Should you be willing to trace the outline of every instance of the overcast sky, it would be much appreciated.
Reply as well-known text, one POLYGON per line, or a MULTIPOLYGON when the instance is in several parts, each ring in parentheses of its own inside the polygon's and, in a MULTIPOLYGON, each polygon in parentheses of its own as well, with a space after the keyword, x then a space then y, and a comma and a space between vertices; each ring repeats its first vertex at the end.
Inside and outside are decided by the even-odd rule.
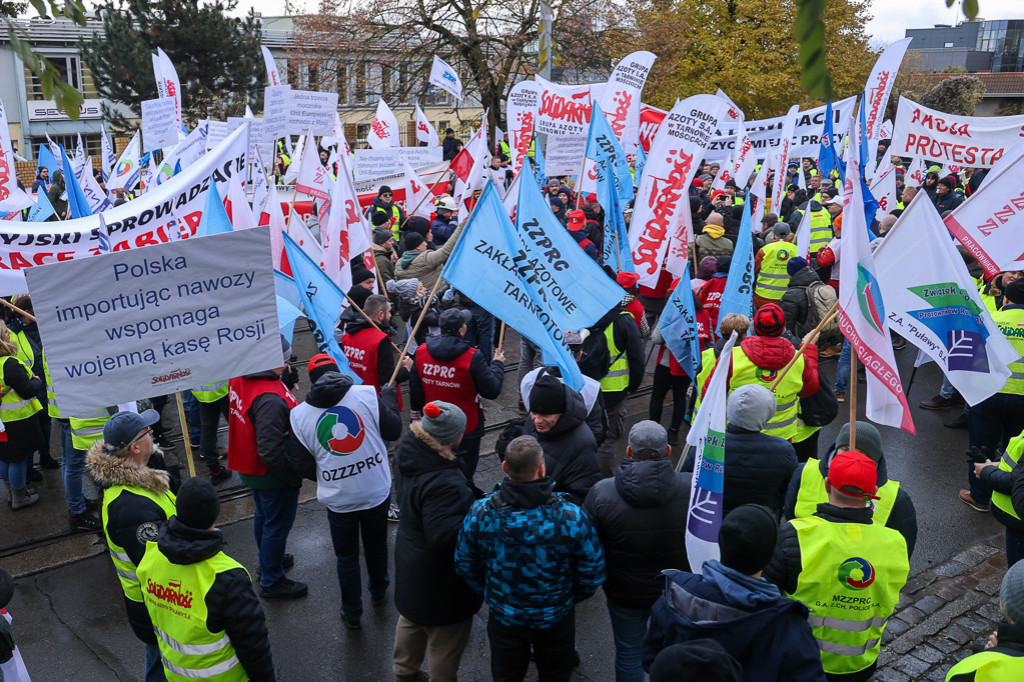
MULTIPOLYGON (((951 8, 947 8, 944 0, 875 0, 872 4, 873 19, 866 25, 873 42, 889 43, 905 36, 905 28, 926 28, 938 23, 955 24, 962 17, 959 0, 951 8)), ((979 0, 979 16, 988 19, 1024 19, 1024 0, 979 0)), ((251 7, 267 16, 284 14, 284 0, 241 0, 238 8, 241 14, 251 7)), ((293 4, 311 9, 317 6, 315 0, 294 0, 293 4)))

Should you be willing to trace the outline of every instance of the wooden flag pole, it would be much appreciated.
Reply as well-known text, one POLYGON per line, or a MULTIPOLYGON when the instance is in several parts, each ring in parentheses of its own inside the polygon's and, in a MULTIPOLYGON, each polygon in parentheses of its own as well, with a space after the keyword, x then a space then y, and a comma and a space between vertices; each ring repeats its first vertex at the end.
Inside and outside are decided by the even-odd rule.
POLYGON ((405 220, 399 225, 399 231, 401 231, 404 226, 419 208, 427 198, 434 194, 434 190, 438 184, 439 184, 444 180, 448 179, 450 170, 445 170, 440 178, 436 181, 424 195, 413 209, 407 213, 405 220))
POLYGON ((0 302, 6 307, 10 309, 20 315, 26 316, 34 322, 36 321, 35 316, 19 308, 11 303, 5 298, 0 297, 0 302))
MULTIPOLYGON (((346 299, 352 307, 362 315, 368 322, 375 327, 377 327, 376 322, 366 314, 364 310, 354 302, 348 294, 343 292, 346 299)), ((396 351, 402 352, 402 350, 391 340, 391 344, 396 351)))
POLYGON ((773 393, 779 384, 802 354, 807 345, 815 340, 822 328, 832 320, 838 313, 838 301, 830 310, 827 316, 823 318, 811 333, 806 338, 797 351, 776 378, 769 388, 773 393))
POLYGON ((849 405, 849 423, 850 427, 849 436, 849 443, 848 450, 856 450, 856 426, 857 404, 857 375, 858 359, 855 351, 851 347, 851 355, 850 374, 847 398, 849 405))
POLYGON ((407 341, 396 362, 396 366, 387 386, 392 386, 402 365, 402 361, 407 353, 410 346, 421 324, 441 282, 440 275, 432 288, 421 312, 411 332, 407 341))
POLYGON ((506 323, 502 320, 499 333, 499 338, 497 348, 497 350, 501 351, 503 347, 503 341, 505 333, 506 327, 506 323))
POLYGON ((191 444, 188 432, 188 426, 181 394, 180 391, 175 393, 175 397, 179 418, 180 426, 185 447, 187 461, 190 477, 195 477, 196 473, 191 444))

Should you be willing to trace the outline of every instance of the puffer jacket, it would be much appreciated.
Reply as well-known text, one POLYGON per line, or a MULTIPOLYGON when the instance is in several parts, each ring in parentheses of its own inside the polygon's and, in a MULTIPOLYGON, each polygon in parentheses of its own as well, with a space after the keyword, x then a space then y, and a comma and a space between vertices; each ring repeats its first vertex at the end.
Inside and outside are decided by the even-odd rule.
MULTIPOLYGON (((118 546, 124 549, 131 562, 137 566, 144 556, 146 539, 153 539, 167 519, 162 508, 147 497, 125 490, 109 505, 104 533, 118 546)), ((165 494, 171 490, 171 477, 167 471, 148 466, 139 466, 134 461, 118 457, 108 452, 106 443, 102 439, 93 444, 87 454, 85 464, 96 483, 103 490, 120 485, 144 489, 157 494, 165 494)), ((157 643, 150 618, 143 603, 124 598, 129 622, 137 638, 149 644, 157 643)), ((162 465, 163 459, 157 454, 150 459, 150 465, 162 465)))
MULTIPOLYGON (((918 528, 916 510, 908 492, 901 486, 898 491, 891 511, 885 525, 901 533, 907 542, 908 556, 912 556, 916 543, 918 528)), ((801 462, 793 472, 785 495, 784 515, 787 520, 795 517, 795 507, 804 468, 807 464, 801 462)), ((877 472, 876 486, 880 487, 888 482, 886 457, 883 452, 876 466, 877 472)), ((818 463, 820 473, 823 478, 827 476, 828 467, 836 453, 834 443, 818 463)))
POLYGON ((593 433, 587 422, 587 412, 582 397, 569 387, 565 387, 566 409, 554 427, 545 433, 538 433, 532 420, 528 419, 524 423, 522 435, 533 436, 538 440, 544 452, 546 471, 556 492, 568 493, 576 504, 582 504, 593 485, 600 480, 601 476, 596 454, 597 446, 593 433))
MULTIPOLYGON (((434 286, 465 226, 465 223, 458 227, 442 247, 436 250, 423 252, 406 262, 405 253, 395 269, 395 276, 396 280, 416 279, 429 290, 434 286)), ((443 290, 443 286, 438 289, 443 290)))
POLYGON ((444 626, 463 621, 478 612, 483 597, 472 590, 455 572, 454 555, 459 531, 466 515, 478 495, 463 473, 453 452, 424 431, 420 422, 412 422, 394 450, 396 492, 401 513, 395 544, 395 603, 399 613, 412 622, 422 626, 444 626))
MULTIPOLYGON (((744 430, 730 423, 726 428, 724 482, 723 516, 741 505, 751 503, 763 505, 773 510, 778 517, 781 513, 784 498, 792 476, 798 462, 793 446, 785 439, 759 432, 744 430)), ((691 447, 681 470, 687 472, 693 472, 695 449, 691 447)))
POLYGON ((814 283, 821 281, 817 273, 808 267, 800 270, 790 278, 789 287, 779 302, 784 312, 786 329, 795 334, 798 325, 804 325, 807 321, 808 313, 807 288, 814 283))
POLYGON ((550 478, 546 477, 527 482, 503 481, 494 493, 474 503, 462 526, 455 554, 455 570, 473 590, 484 595, 492 617, 508 627, 548 628, 562 621, 576 604, 592 596, 605 578, 604 553, 596 532, 586 514, 564 495, 553 492, 550 478))
POLYGON ((588 494, 583 508, 596 528, 606 555, 607 578, 603 587, 608 600, 623 607, 637 609, 650 608, 660 595, 663 583, 661 572, 666 569, 690 570, 685 545, 685 538, 690 492, 690 477, 676 472, 670 460, 665 457, 643 460, 627 458, 622 461, 615 477, 599 481, 588 494))
MULTIPOLYGON (((242 567, 218 573, 205 599, 207 613, 206 626, 211 633, 224 632, 228 637, 238 659, 251 681, 273 682, 275 675, 264 613, 259 601, 253 591, 250 576, 242 567)), ((172 515, 161 528, 157 541, 160 552, 173 564, 188 565, 207 560, 222 551, 225 543, 220 530, 198 530, 185 525, 172 515)))
POLYGON ((702 574, 672 572, 665 577, 663 595, 653 607, 644 649, 644 668, 648 669, 658 653, 670 645, 706 638, 715 640, 742 664, 744 682, 826 682, 819 650, 807 620, 808 608, 799 602, 784 597, 775 586, 763 580, 744 575, 715 561, 704 563, 702 574))
MULTIPOLYGON (((741 342, 740 347, 750 361, 760 368, 772 371, 780 370, 786 366, 796 351, 792 342, 783 336, 770 337, 764 336, 749 336, 741 342)), ((812 396, 818 391, 820 384, 818 376, 818 354, 816 344, 810 343, 804 350, 804 369, 801 376, 803 385, 797 396, 802 398, 812 396)), ((738 387, 731 385, 732 369, 730 364, 728 390, 733 390, 738 387)), ((711 378, 710 374, 702 390, 706 391, 711 378)))

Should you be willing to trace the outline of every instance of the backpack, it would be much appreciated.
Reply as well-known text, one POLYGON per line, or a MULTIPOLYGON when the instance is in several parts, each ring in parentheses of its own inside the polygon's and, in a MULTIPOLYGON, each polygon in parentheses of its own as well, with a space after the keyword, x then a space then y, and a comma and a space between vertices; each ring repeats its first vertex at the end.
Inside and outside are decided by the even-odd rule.
MULTIPOLYGON (((820 282, 813 282, 806 289, 808 311, 806 321, 802 324, 796 324, 797 335, 801 337, 817 327, 820 322, 828 316, 832 308, 837 303, 837 295, 835 291, 830 285, 820 282)), ((838 318, 834 318, 820 330, 820 338, 826 338, 839 332, 838 318)))
POLYGON ((839 404, 832 384, 826 377, 819 366, 818 372, 819 380, 819 388, 816 393, 805 398, 800 398, 800 406, 799 410, 800 418, 805 425, 817 427, 827 426, 837 417, 839 410, 839 404))
POLYGON ((612 362, 605 335, 605 331, 614 321, 623 310, 617 305, 592 326, 588 328, 589 333, 582 346, 582 356, 577 363, 583 375, 599 381, 607 375, 612 362))

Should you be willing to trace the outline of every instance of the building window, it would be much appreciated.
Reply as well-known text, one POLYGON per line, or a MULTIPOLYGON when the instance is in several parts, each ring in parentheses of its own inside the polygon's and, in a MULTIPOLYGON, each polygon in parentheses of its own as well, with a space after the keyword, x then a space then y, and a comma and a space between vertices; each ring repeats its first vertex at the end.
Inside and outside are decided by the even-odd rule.
POLYGON ((353 148, 366 148, 368 135, 370 130, 370 124, 356 124, 356 138, 353 148))
MULTIPOLYGON (((81 135, 86 156, 94 157, 98 159, 101 153, 101 139, 99 134, 81 135)), ((55 143, 63 146, 69 157, 73 157, 77 146, 78 135, 63 135, 51 134, 50 138, 55 143)), ((32 146, 32 157, 36 157, 40 144, 47 146, 47 140, 44 135, 43 137, 33 137, 31 142, 32 146)))
POLYGON ((425 105, 438 106, 451 105, 453 101, 453 97, 446 91, 440 89, 432 85, 429 85, 423 102, 425 105))
MULTIPOLYGON (((83 91, 82 67, 78 55, 61 54, 59 55, 44 55, 55 67, 60 75, 60 80, 70 85, 81 92, 83 91)), ((28 100, 44 100, 41 85, 38 77, 26 68, 26 88, 28 100)))
POLYGON ((338 65, 337 70, 337 76, 336 89, 338 96, 338 101, 339 105, 344 105, 348 104, 348 65, 343 63, 338 65))
POLYGON ((944 44, 944 48, 950 48, 954 47, 954 43, 952 42, 945 42, 944 44))
POLYGON ((367 65, 364 61, 354 64, 355 72, 355 77, 354 100, 356 104, 362 104, 366 103, 367 65))

